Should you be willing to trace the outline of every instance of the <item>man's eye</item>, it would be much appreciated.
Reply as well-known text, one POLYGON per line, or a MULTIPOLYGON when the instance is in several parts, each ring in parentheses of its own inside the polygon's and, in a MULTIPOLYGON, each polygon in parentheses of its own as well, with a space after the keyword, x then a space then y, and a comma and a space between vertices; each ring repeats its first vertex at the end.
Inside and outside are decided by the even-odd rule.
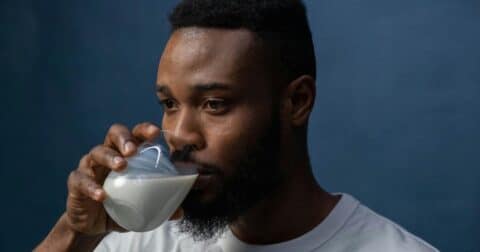
POLYGON ((213 112, 220 112, 225 109, 226 106, 225 101, 218 99, 210 99, 206 101, 204 106, 205 108, 206 109, 213 112))
POLYGON ((173 109, 175 106, 175 102, 171 99, 162 99, 164 100, 160 100, 160 104, 161 104, 165 107, 163 108, 170 110, 168 109, 173 109))

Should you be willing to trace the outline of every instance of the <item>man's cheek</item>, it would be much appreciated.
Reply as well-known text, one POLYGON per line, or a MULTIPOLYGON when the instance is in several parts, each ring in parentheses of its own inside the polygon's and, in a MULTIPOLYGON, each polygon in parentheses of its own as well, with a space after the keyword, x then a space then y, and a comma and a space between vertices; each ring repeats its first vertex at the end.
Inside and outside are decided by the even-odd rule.
POLYGON ((269 116, 268 114, 264 116, 264 112, 262 110, 251 105, 240 105, 221 115, 214 115, 207 113, 203 113, 199 115, 199 123, 209 136, 215 136, 241 138, 248 137, 258 131, 269 116))
POLYGON ((207 131, 209 136, 213 137, 217 136, 225 136, 235 134, 237 130, 238 124, 235 120, 235 118, 231 116, 225 116, 221 117, 221 116, 216 117, 211 115, 205 114, 200 115, 200 121, 201 127, 207 131))

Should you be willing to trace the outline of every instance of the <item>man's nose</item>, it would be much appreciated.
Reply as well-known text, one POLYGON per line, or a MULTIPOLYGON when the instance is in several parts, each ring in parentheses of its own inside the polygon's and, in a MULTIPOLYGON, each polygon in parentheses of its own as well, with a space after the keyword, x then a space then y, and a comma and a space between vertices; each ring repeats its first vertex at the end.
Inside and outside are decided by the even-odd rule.
POLYGON ((184 109, 178 114, 176 118, 169 123, 169 128, 164 130, 167 132, 166 137, 167 142, 170 146, 172 152, 175 151, 183 150, 188 147, 191 150, 199 150, 205 148, 205 140, 202 133, 203 129, 201 123, 198 116, 195 111, 189 111, 188 109, 184 109))

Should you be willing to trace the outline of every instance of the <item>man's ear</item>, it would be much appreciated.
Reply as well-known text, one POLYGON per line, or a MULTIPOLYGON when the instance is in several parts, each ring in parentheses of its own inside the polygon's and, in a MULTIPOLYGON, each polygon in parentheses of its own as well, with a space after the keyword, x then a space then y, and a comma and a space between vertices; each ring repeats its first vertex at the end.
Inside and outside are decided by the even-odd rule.
POLYGON ((307 123, 309 115, 313 108, 316 92, 315 80, 311 76, 307 75, 303 75, 289 83, 284 94, 285 99, 286 111, 289 120, 292 126, 297 127, 305 125, 307 123))

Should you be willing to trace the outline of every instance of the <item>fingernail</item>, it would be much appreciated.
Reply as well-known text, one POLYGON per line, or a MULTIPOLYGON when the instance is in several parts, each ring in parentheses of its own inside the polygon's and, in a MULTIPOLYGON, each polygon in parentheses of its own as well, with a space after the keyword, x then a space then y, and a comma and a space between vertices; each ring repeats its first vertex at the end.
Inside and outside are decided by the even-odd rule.
POLYGON ((133 151, 135 148, 135 144, 131 143, 133 142, 128 141, 125 145, 125 152, 129 153, 133 151))
POLYGON ((124 159, 121 157, 117 156, 113 158, 113 161, 115 165, 118 165, 123 162, 124 159))
POLYGON ((155 133, 158 129, 159 128, 154 125, 149 125, 148 128, 148 132, 151 134, 155 133))
POLYGON ((94 191, 94 195, 96 199, 99 199, 100 198, 102 194, 102 190, 101 189, 97 189, 94 191))

